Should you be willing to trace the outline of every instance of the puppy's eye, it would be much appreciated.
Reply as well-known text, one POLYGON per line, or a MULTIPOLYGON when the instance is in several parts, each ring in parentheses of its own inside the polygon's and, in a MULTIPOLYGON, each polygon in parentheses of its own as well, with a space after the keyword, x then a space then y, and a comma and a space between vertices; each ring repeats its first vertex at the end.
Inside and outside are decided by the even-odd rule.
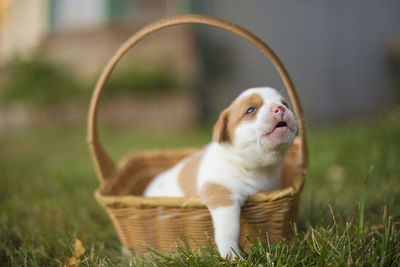
POLYGON ((248 108, 248 109, 245 114, 250 114, 255 112, 256 110, 256 108, 255 107, 252 107, 248 108))
POLYGON ((287 101, 286 100, 282 100, 282 103, 285 107, 289 108, 289 105, 287 101))

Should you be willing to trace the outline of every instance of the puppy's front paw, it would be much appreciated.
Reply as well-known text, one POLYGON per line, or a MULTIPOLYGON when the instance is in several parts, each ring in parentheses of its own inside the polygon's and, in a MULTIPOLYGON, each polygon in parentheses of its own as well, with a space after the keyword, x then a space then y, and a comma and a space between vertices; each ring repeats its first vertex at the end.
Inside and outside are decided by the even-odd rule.
POLYGON ((219 250, 220 256, 224 258, 229 260, 233 260, 238 257, 241 259, 242 259, 242 256, 240 255, 239 248, 236 246, 235 248, 231 247, 221 248, 219 250))

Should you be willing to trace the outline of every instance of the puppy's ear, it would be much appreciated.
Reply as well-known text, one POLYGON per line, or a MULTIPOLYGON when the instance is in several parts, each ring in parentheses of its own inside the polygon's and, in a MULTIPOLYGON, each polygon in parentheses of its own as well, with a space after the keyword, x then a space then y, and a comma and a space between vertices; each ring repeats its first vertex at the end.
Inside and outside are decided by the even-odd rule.
POLYGON ((212 140, 219 143, 227 141, 230 142, 230 137, 228 129, 229 112, 226 108, 220 115, 217 121, 214 126, 213 131, 212 140))

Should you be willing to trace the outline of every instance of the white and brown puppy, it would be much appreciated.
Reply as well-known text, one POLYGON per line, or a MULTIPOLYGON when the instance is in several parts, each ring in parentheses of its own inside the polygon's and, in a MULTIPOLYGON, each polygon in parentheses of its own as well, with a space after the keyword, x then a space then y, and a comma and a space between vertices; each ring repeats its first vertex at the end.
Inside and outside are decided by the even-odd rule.
POLYGON ((232 249, 239 253, 238 240, 240 229, 240 210, 247 197, 262 191, 272 190, 280 188, 281 169, 282 161, 297 132, 297 123, 285 99, 275 89, 263 87, 249 89, 240 94, 229 107, 222 112, 213 129, 213 142, 200 151, 184 159, 174 167, 161 174, 152 181, 145 191, 144 195, 150 197, 158 197, 199 196, 209 209, 212 217, 215 233, 215 241, 221 256, 231 258, 235 255, 232 249))

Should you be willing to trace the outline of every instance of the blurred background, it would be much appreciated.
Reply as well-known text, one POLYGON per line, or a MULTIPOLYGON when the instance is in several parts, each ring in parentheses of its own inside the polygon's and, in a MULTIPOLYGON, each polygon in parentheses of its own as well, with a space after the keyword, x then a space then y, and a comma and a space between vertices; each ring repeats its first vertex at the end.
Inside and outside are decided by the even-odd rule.
MULTIPOLYGON (((357 211, 357 202, 363 188, 367 190, 365 214, 370 225, 380 225, 388 213, 396 223, 400 221, 400 41, 400 2, 396 0, 378 1, 372 0, 332 1, 310 0, 255 0, 251 1, 231 0, 167 0, 0 0, 0 261, 13 265, 21 265, 34 259, 37 265, 62 265, 70 255, 70 247, 75 237, 81 239, 85 247, 91 247, 95 259, 120 255, 119 243, 107 214, 95 201, 92 193, 98 186, 86 142, 86 116, 91 94, 97 79, 105 65, 122 43, 138 30, 152 21, 175 15, 190 13, 206 14, 230 21, 256 34, 275 51, 291 75, 304 110, 310 150, 310 164, 306 187, 301 199, 299 229, 308 232, 311 226, 326 225, 332 218, 330 208, 341 217, 337 223, 352 221, 357 211), (366 187, 364 181, 371 166, 375 166, 366 187)), ((182 25, 162 30, 149 36, 128 52, 117 66, 106 85, 100 109, 100 138, 115 161, 133 150, 173 147, 202 146, 211 140, 211 128, 219 113, 244 89, 257 86, 271 86, 285 94, 285 89, 278 74, 270 62, 254 47, 228 32, 198 25, 182 25)))
MULTIPOLYGON (((102 68, 121 44, 140 28, 157 19, 184 13, 201 13, 231 21, 253 32, 273 48, 289 71, 296 86, 305 111, 308 127, 341 122, 370 115, 395 106, 400 100, 399 80, 400 50, 400 4, 396 1, 320 1, 255 1, 250 4, 242 1, 222 1, 94 0, 81 1, 75 0, 1 0, 0 32, 1 99, 0 128, 31 123, 41 123, 46 120, 80 122, 84 121, 88 97, 102 68)), ((133 123, 147 126, 148 122, 159 127, 185 127, 215 119, 216 114, 245 88, 267 85, 285 91, 280 78, 269 61, 248 43, 229 33, 203 26, 176 26, 154 34, 135 47, 121 63, 113 75, 105 92, 107 98, 102 117, 107 122, 119 124, 133 123)))

